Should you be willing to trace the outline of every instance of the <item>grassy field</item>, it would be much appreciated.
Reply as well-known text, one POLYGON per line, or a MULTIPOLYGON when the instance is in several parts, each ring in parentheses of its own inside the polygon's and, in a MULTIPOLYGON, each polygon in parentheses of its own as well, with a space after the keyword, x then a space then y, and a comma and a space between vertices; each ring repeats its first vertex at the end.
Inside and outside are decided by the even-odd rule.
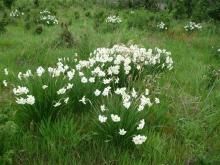
MULTIPOLYGON (((17 73, 29 69, 34 70, 39 66, 47 67, 55 64, 58 58, 65 57, 73 57, 76 52, 82 60, 87 58, 90 52, 100 47, 108 47, 122 43, 126 44, 131 43, 147 48, 165 48, 171 52, 174 63, 174 70, 161 74, 158 82, 161 104, 155 111, 155 115, 150 117, 146 125, 147 140, 143 145, 135 147, 120 146, 111 142, 106 142, 95 137, 92 121, 94 118, 92 110, 74 113, 70 111, 59 115, 55 121, 45 120, 38 123, 36 128, 24 129, 17 123, 16 116, 17 106, 15 106, 10 88, 5 88, 1 84, 0 93, 0 164, 123 164, 153 164, 157 165, 168 164, 220 164, 220 100, 218 74, 220 58, 217 54, 217 50, 220 46, 220 37, 219 26, 212 23, 203 22, 201 30, 190 33, 185 32, 183 27, 190 20, 171 20, 168 30, 163 31, 144 25, 140 27, 131 27, 129 23, 131 15, 129 10, 115 10, 95 6, 88 9, 78 7, 56 8, 56 15, 59 21, 59 25, 51 26, 43 26, 42 34, 35 34, 36 25, 31 26, 30 30, 26 30, 24 18, 16 18, 7 27, 7 32, 0 35, 0 67, 1 73, 0 77, 1 83, 5 78, 3 69, 8 68, 9 72, 17 73), (106 23, 101 23, 97 29, 95 25, 95 14, 101 10, 107 15, 117 13, 122 19, 122 23, 114 30, 106 29, 106 23), (55 45, 60 39, 60 35, 63 31, 61 27, 61 22, 69 23, 68 28, 74 39, 73 47, 59 46, 55 45), (76 12, 80 14, 76 19, 76 12)), ((149 14, 143 10, 134 10, 133 12, 149 14)), ((140 83, 144 85, 145 81, 140 83)))

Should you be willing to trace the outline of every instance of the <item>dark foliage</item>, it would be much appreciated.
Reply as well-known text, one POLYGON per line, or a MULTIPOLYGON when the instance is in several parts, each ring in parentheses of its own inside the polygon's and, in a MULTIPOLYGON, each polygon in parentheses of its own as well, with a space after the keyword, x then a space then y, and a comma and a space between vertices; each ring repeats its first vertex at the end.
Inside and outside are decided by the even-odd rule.
POLYGON ((43 31, 43 27, 41 25, 37 25, 37 26, 35 30, 36 35, 37 34, 41 34, 43 31))
POLYGON ((8 8, 11 9, 12 6, 15 1, 16 0, 3 0, 3 4, 8 8))

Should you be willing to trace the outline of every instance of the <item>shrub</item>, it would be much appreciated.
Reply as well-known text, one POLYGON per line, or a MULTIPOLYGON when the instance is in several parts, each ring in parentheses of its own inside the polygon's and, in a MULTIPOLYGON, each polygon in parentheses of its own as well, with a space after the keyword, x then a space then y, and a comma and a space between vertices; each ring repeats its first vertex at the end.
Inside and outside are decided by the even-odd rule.
POLYGON ((33 0, 34 5, 35 7, 39 7, 39 0, 33 0))
POLYGON ((172 0, 168 1, 168 5, 169 11, 173 13, 174 17, 178 19, 185 18, 192 18, 198 21, 206 20, 210 18, 217 20, 220 20, 220 15, 219 13, 220 5, 219 1, 213 0, 215 1, 199 0, 179 0, 171 1, 172 0))
POLYGON ((3 0, 3 4, 8 8, 11 9, 12 6, 16 0, 3 0))
POLYGON ((220 21, 220 11, 219 13, 220 9, 220 2, 217 2, 213 3, 213 5, 208 9, 208 13, 209 17, 213 18, 212 19, 220 21))
POLYGON ((175 18, 179 19, 183 18, 187 18, 191 17, 193 9, 195 5, 195 2, 197 1, 187 0, 176 0, 174 1, 169 1, 168 7, 169 9, 173 14, 175 18))
POLYGON ((156 0, 143 0, 145 1, 141 0, 119 0, 118 6, 121 8, 138 8, 143 7, 149 10, 153 10, 154 11, 158 10, 158 3, 157 5, 158 1, 156 0))
POLYGON ((206 0, 199 0, 194 8, 193 7, 192 14, 192 18, 197 21, 207 20, 209 17, 207 7, 209 6, 209 2, 206 0))
POLYGON ((5 11, 5 7, 1 1, 0 5, 0 9, 1 11, 5 11))

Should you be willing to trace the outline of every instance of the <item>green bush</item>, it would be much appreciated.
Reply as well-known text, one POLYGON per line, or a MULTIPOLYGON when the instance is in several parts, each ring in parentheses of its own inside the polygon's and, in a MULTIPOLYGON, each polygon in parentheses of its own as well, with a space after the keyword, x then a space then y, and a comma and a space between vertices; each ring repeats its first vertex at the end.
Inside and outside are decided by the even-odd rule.
POLYGON ((212 19, 220 21, 220 2, 217 2, 211 6, 208 10, 208 13, 209 17, 213 18, 212 19))
POLYGON ((39 0, 33 0, 33 2, 35 6, 35 7, 39 7, 39 0))
POLYGON ((4 5, 8 8, 11 9, 12 6, 16 0, 3 0, 4 5))
POLYGON ((220 2, 217 0, 210 1, 206 0, 178 0, 172 1, 174 0, 169 0, 168 3, 168 7, 169 11, 173 13, 174 17, 178 19, 185 18, 192 18, 198 21, 206 20, 210 18, 217 20, 220 20, 220 2))
POLYGON ((198 1, 193 10, 192 15, 193 19, 197 21, 207 20, 209 16, 208 13, 207 6, 209 6, 209 4, 207 0, 201 0, 199 1, 198 1))
POLYGON ((155 11, 158 10, 158 4, 156 4, 160 1, 156 0, 119 0, 118 3, 118 7, 121 8, 138 8, 142 7, 146 9, 155 11))
POLYGON ((168 5, 168 9, 172 12, 175 18, 179 19, 183 18, 190 17, 192 13, 192 1, 190 0, 178 0, 172 1, 170 0, 168 5))

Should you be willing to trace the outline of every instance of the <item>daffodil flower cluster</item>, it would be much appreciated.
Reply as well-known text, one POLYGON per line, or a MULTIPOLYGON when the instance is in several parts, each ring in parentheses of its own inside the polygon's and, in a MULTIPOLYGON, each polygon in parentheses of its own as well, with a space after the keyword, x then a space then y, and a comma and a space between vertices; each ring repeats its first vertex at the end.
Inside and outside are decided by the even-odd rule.
MULTIPOLYGON (((29 109, 29 111, 35 112, 34 109, 38 109, 43 115, 46 114, 44 111, 49 111, 48 114, 53 114, 57 110, 64 107, 68 104, 70 99, 69 94, 73 87, 73 83, 71 81, 75 74, 75 70, 66 65, 61 62, 60 58, 56 65, 57 66, 45 68, 41 66, 37 67, 35 71, 29 69, 24 72, 20 72, 17 74, 17 78, 15 78, 15 83, 8 82, 8 80, 4 80, 3 83, 4 86, 8 86, 9 84, 14 87, 12 91, 15 98, 16 104, 21 105, 20 109, 29 109), (22 85, 15 85, 20 84, 22 85)), ((7 77, 9 72, 5 67, 4 72, 7 77)), ((36 117, 38 115, 41 117, 45 117, 47 116, 42 116, 36 113, 36 117)), ((69 60, 68 58, 63 61, 69 60)))
POLYGON ((31 95, 27 95, 27 98, 25 98, 21 97, 16 99, 16 103, 19 104, 23 105, 26 104, 33 105, 35 102, 35 97, 31 95))
POLYGON ((161 30, 167 30, 168 28, 166 24, 162 21, 161 22, 157 24, 157 28, 161 30))
MULTIPOLYGON (((131 108, 134 107, 136 112, 141 114, 146 108, 150 108, 155 104, 159 104, 160 102, 159 98, 155 97, 151 98, 149 89, 145 89, 140 95, 133 87, 130 92, 126 86, 118 88, 119 84, 127 84, 122 82, 128 82, 133 76, 138 77, 133 74, 136 72, 139 74, 148 70, 151 72, 145 72, 151 75, 152 68, 154 69, 158 68, 167 70, 171 70, 173 67, 173 61, 171 57, 171 53, 164 50, 158 49, 160 48, 150 49, 140 48, 136 45, 124 46, 126 45, 115 45, 111 48, 97 48, 94 52, 90 54, 90 58, 87 60, 80 60, 76 66, 76 70, 80 73, 82 82, 87 83, 90 78, 85 76, 84 72, 88 74, 88 70, 90 76, 100 83, 99 88, 94 89, 94 96, 103 98, 107 98, 120 96, 122 105, 125 110, 125 113, 129 113, 131 108)), ((115 128, 114 123, 123 123, 125 119, 120 114, 120 112, 111 112, 110 108, 104 104, 99 107, 101 111, 98 115, 98 120, 103 127, 109 126, 115 128)), ((147 138, 146 135, 138 134, 144 127, 145 123, 143 118, 139 119, 138 117, 134 120, 139 120, 137 126, 136 131, 130 131, 131 128, 119 127, 117 131, 120 136, 124 136, 128 135, 134 137, 131 141, 135 144, 141 144, 145 142, 147 138), (136 132, 137 134, 130 135, 130 132, 136 132)))
MULTIPOLYGON (((132 137, 131 141, 136 145, 139 145, 145 142, 147 138, 147 136, 142 134, 142 132, 145 127, 145 119, 143 119, 145 116, 143 112, 150 108, 155 104, 155 105, 160 103, 160 102, 159 98, 155 97, 151 94, 150 90, 146 88, 145 90, 141 92, 141 93, 136 90, 133 87, 130 91, 128 88, 124 87, 116 88, 116 90, 111 92, 112 99, 118 96, 122 97, 121 98, 121 101, 116 103, 118 107, 113 107, 109 106, 109 107, 104 104, 100 106, 98 115, 98 119, 101 125, 104 129, 111 130, 112 127, 112 134, 116 132, 120 136, 132 137), (125 124, 131 122, 125 120, 131 120, 135 121, 136 127, 132 127, 128 126, 130 124, 125 124), (129 114, 133 119, 128 118, 129 114), (119 108, 121 103, 123 108, 119 108), (113 109, 119 109, 118 111, 114 111, 113 109)), ((117 136, 117 135, 106 135, 109 136, 117 136)))
POLYGON ((14 9, 16 10, 11 11, 9 15, 11 16, 9 17, 19 17, 24 15, 24 13, 19 11, 20 10, 14 9))
POLYGON ((35 97, 32 95, 27 95, 27 98, 21 97, 17 97, 18 96, 25 95, 29 93, 29 89, 26 87, 19 86, 16 88, 17 87, 13 88, 13 92, 16 97, 16 102, 18 104, 24 105, 25 104, 33 105, 35 102, 35 97))
POLYGON ((106 19, 107 24, 108 23, 117 24, 122 22, 122 19, 118 16, 114 15, 110 15, 112 16, 108 16, 106 19))
POLYGON ((137 45, 132 45, 128 46, 122 45, 115 45, 111 48, 97 48, 94 52, 90 54, 90 58, 87 60, 80 61, 75 68, 81 73, 85 68, 90 69, 90 72, 93 77, 97 77, 99 79, 105 84, 110 84, 113 82, 117 84, 121 81, 119 77, 129 77, 137 73, 152 71, 151 69, 155 70, 171 70, 173 67, 173 61, 171 57, 171 53, 162 48, 162 50, 158 48, 152 49, 139 48, 137 45))
POLYGON ((134 144, 139 145, 143 144, 147 139, 147 137, 142 135, 138 135, 134 136, 132 140, 134 143, 134 144))
POLYGON ((55 15, 52 15, 51 12, 46 9, 46 10, 40 12, 40 22, 46 24, 47 25, 51 25, 58 24, 58 20, 55 15))
POLYGON ((196 24, 198 23, 192 22, 190 21, 185 27, 184 25, 184 29, 189 32, 191 31, 200 30, 202 27, 200 23, 196 24))
MULTIPOLYGON (((136 45, 132 45, 128 46, 124 45, 115 45, 111 48, 98 48, 90 54, 89 58, 85 60, 79 60, 77 54, 73 59, 65 58, 60 58, 55 66, 46 68, 42 66, 37 67, 36 70, 28 70, 24 72, 19 72, 17 76, 18 81, 13 85, 13 93, 15 97, 15 101, 18 105, 23 106, 34 112, 39 111, 36 116, 42 117, 46 114, 52 115, 60 111, 63 107, 84 106, 99 104, 99 107, 96 121, 104 131, 106 127, 110 127, 109 130, 117 128, 116 132, 118 137, 131 137, 130 141, 137 145, 139 145, 145 142, 147 138, 143 133, 145 126, 145 119, 143 114, 154 105, 159 104, 160 100, 156 96, 150 89, 146 88, 138 90, 133 87, 133 81, 140 80, 158 70, 171 70, 173 67, 173 61, 170 53, 164 49, 154 48, 156 49, 148 49, 142 48, 136 45), (111 98, 119 98, 115 108, 113 108, 107 104, 111 98), (127 122, 133 122, 133 125, 122 125, 127 122), (125 116, 131 116, 132 120, 131 120, 125 116), (122 106, 119 111, 117 106, 122 106), (83 88, 85 86, 88 88, 83 88)), ((5 67, 4 72, 6 76, 10 73, 8 71, 5 67)), ((3 84, 7 87, 8 83, 7 80, 4 80, 3 84)))

